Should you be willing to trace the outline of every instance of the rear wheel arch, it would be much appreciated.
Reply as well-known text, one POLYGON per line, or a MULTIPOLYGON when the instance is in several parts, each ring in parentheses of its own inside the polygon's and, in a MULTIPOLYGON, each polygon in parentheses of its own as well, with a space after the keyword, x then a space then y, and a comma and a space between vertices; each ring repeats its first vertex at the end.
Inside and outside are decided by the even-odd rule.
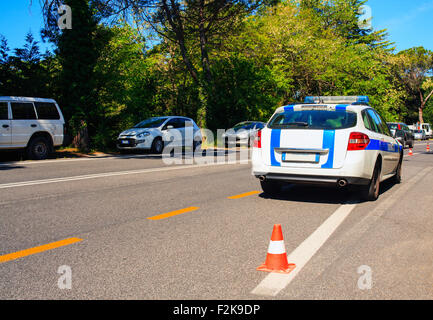
POLYGON ((374 170, 375 170, 377 166, 380 174, 379 177, 379 180, 382 176, 383 159, 381 154, 379 153, 377 157, 377 159, 374 166, 374 170))
POLYGON ((41 160, 45 159, 52 153, 54 149, 53 144, 53 140, 50 134, 46 132, 35 132, 29 140, 26 149, 27 157, 33 160, 41 160))
POLYGON ((33 134, 29 140, 27 146, 28 147, 32 141, 33 140, 40 137, 44 138, 49 144, 50 152, 52 152, 54 144, 52 136, 47 132, 45 131, 38 131, 33 134))

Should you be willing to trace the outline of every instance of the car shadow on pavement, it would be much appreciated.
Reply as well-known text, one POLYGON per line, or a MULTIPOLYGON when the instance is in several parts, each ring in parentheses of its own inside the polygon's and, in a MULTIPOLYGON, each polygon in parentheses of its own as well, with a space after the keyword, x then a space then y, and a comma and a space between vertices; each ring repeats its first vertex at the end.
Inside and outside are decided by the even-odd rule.
POLYGON ((340 204, 344 203, 348 201, 348 195, 350 195, 350 191, 331 187, 319 187, 315 186, 301 185, 288 184, 283 187, 281 192, 275 195, 270 195, 262 193, 258 196, 265 199, 281 200, 299 202, 323 203, 332 204, 340 204))
POLYGON ((152 153, 151 151, 132 151, 124 152, 118 157, 121 159, 161 159, 165 157, 185 157, 202 156, 213 157, 240 153, 240 150, 210 149, 202 149, 200 153, 194 154, 191 150, 186 150, 181 153, 173 153, 169 155, 152 153))
POLYGON ((21 169, 25 167, 21 166, 16 166, 12 164, 1 164, 0 167, 0 171, 10 170, 17 169, 21 169))
MULTIPOLYGON (((0 162, 15 162, 29 160, 23 151, 1 151, 0 156, 0 162)), ((47 158, 47 160, 60 159, 66 158, 68 159, 79 158, 83 157, 83 156, 74 152, 64 151, 55 151, 54 153, 50 154, 47 158)))
MULTIPOLYGON (((355 188, 321 187, 317 186, 299 185, 289 184, 283 187, 280 193, 272 196, 264 193, 259 194, 260 198, 268 199, 299 202, 321 203, 328 204, 336 204, 359 203, 366 202, 365 200, 361 199, 359 190, 355 188)), ((388 179, 380 184, 380 195, 386 193, 396 184, 388 179)))

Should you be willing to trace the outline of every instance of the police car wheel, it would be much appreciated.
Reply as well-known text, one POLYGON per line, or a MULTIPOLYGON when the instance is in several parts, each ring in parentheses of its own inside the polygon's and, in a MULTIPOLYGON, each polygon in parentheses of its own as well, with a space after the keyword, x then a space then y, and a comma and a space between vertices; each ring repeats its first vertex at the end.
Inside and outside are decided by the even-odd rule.
POLYGON ((261 187, 264 193, 270 195, 274 195, 278 194, 281 190, 281 183, 277 181, 267 180, 263 181, 260 181, 261 185, 261 187))
POLYGON ((400 182, 401 184, 402 177, 401 179, 402 163, 402 156, 401 156, 397 167, 396 169, 396 173, 393 178, 395 183, 399 184, 400 182))
POLYGON ((373 201, 377 200, 379 196, 380 178, 380 168, 378 164, 376 164, 372 178, 368 186, 364 187, 363 198, 368 201, 373 201))

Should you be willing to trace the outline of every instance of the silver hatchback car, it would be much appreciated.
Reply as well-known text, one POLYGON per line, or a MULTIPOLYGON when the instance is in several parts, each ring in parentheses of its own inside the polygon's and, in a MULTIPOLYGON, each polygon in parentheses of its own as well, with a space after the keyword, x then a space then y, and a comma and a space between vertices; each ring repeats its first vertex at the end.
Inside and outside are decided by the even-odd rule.
POLYGON ((117 147, 120 151, 135 150, 150 150, 155 153, 159 154, 163 152, 164 146, 169 144, 174 147, 189 147, 195 150, 201 147, 202 137, 200 130, 196 123, 190 118, 179 116, 164 116, 162 117, 153 117, 145 120, 135 125, 135 126, 120 133, 117 140, 117 147))
POLYGON ((225 147, 241 145, 245 145, 250 146, 254 138, 257 131, 263 129, 266 123, 257 121, 245 121, 237 124, 232 128, 228 129, 222 136, 224 143, 225 147))

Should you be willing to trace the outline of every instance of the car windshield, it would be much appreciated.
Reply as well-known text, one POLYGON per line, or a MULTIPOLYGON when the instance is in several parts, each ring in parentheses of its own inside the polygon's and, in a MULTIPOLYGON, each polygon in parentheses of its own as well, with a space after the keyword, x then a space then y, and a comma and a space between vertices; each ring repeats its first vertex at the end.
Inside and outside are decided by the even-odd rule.
POLYGON ((152 117, 154 118, 150 118, 143 121, 134 126, 134 128, 156 128, 162 125, 165 120, 167 120, 167 117, 152 117))
POLYGON ((233 127, 234 132, 235 131, 237 131, 241 129, 245 130, 250 129, 254 127, 254 123, 250 122, 242 122, 237 124, 233 127))
POLYGON ((287 110, 286 111, 276 114, 269 123, 268 127, 274 129, 316 129, 331 130, 349 128, 356 125, 357 117, 356 113, 344 110, 337 110, 333 111, 323 110, 303 110, 299 111, 287 110))

